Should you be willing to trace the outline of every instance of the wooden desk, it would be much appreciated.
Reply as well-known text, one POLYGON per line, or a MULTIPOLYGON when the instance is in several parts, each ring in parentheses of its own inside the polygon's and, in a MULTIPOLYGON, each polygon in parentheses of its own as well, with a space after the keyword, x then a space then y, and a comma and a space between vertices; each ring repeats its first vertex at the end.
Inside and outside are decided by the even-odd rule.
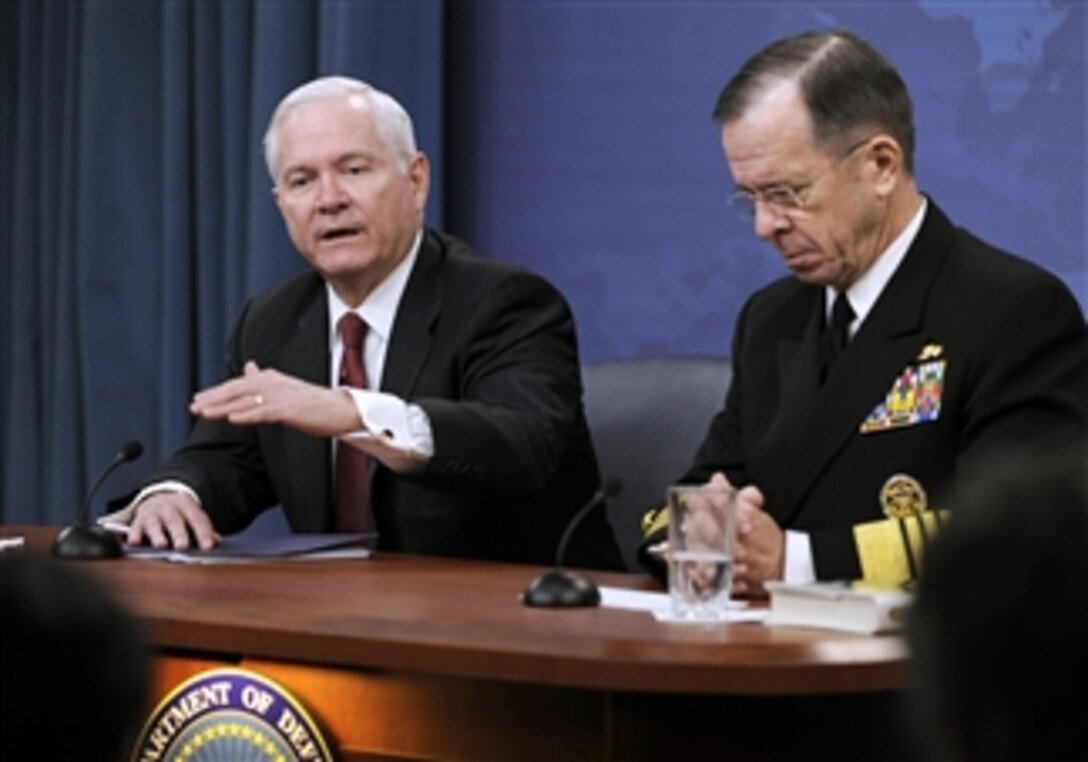
MULTIPOLYGON (((523 607, 518 596, 541 568, 537 567, 380 554, 366 561, 304 561, 201 567, 129 559, 78 564, 100 578, 145 620, 160 654, 157 698, 188 676, 213 666, 233 665, 257 671, 281 683, 305 703, 345 760, 410 759, 520 760, 757 759, 821 758, 820 749, 833 748, 836 759, 892 758, 897 747, 897 693, 904 683, 905 651, 899 638, 773 628, 752 624, 704 626, 659 624, 649 614, 609 609, 546 610, 523 607)), ((6 532, 26 534, 33 548, 48 549, 57 529, 7 527, 6 532)), ((598 573, 590 575, 601 585, 646 587, 646 577, 598 573)))

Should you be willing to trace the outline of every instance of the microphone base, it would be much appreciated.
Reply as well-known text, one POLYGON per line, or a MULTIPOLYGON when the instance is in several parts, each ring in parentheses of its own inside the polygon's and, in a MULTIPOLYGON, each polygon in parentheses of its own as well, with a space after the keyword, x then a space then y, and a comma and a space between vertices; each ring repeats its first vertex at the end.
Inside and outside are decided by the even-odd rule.
POLYGON ((52 555, 60 559, 79 560, 93 560, 119 558, 125 555, 122 546, 115 534, 101 527, 76 524, 65 529, 59 534, 52 547, 52 555))
POLYGON ((543 573, 533 581, 523 594, 522 599, 525 606, 537 607, 575 608, 599 606, 601 599, 600 593, 595 583, 583 576, 557 568, 543 573))

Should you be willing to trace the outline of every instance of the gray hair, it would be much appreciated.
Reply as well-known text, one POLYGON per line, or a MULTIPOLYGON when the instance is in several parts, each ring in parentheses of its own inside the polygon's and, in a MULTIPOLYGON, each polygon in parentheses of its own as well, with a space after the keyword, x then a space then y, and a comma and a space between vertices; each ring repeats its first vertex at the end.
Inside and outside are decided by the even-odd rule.
POLYGON ((722 124, 738 119, 767 86, 780 79, 794 79, 798 84, 812 121, 814 143, 820 147, 842 150, 865 129, 874 127, 891 135, 901 146, 905 169, 913 175, 915 140, 912 103, 904 81, 888 59, 859 36, 843 29, 807 32, 775 41, 749 58, 722 90, 713 111, 713 118, 722 124))
POLYGON ((279 128, 288 115, 298 106, 318 101, 360 96, 365 99, 379 135, 402 169, 406 171, 412 158, 418 152, 411 118, 402 105, 393 97, 361 80, 342 76, 328 76, 309 81, 293 90, 280 101, 271 118, 263 140, 265 161, 273 183, 277 181, 276 173, 279 159, 279 128))

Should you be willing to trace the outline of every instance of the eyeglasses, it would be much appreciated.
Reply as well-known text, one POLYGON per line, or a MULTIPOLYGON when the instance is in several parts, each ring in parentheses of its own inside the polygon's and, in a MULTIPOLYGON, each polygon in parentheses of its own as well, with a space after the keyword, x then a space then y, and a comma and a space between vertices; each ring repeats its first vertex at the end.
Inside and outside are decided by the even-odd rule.
POLYGON ((808 193, 823 176, 845 161, 859 149, 870 141, 870 137, 851 145, 841 156, 819 172, 809 182, 799 185, 774 185, 754 191, 738 189, 729 195, 728 202, 744 220, 751 219, 755 216, 757 204, 761 202, 776 214, 786 214, 803 211, 806 205, 808 193))

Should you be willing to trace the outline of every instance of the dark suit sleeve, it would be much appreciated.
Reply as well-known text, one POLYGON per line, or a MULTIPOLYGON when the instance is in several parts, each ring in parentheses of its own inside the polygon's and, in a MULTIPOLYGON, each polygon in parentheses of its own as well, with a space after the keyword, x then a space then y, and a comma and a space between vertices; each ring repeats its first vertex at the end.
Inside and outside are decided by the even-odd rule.
POLYGON ((696 452, 692 465, 680 479, 679 483, 705 483, 716 472, 723 472, 735 487, 746 486, 750 480, 746 470, 740 411, 744 406, 743 394, 745 369, 738 360, 745 355, 742 339, 747 333, 746 329, 751 302, 749 300, 739 314, 731 348, 732 375, 724 407, 712 420, 708 433, 696 452))
POLYGON ((565 300, 549 283, 531 273, 511 270, 464 307, 472 316, 461 320, 458 328, 457 393, 449 398, 425 397, 409 400, 421 406, 430 419, 435 449, 426 476, 507 493, 526 493, 544 489, 558 472, 562 460, 569 455, 570 433, 585 422, 579 419, 581 386, 573 319, 565 300))
POLYGON ((1088 429, 1088 336, 1083 315, 1071 294, 1055 278, 1040 278, 1006 297, 994 310, 970 382, 971 391, 964 405, 960 440, 957 449, 961 458, 960 467, 971 467, 1010 445, 1021 444, 1037 449, 1064 446, 1071 440, 1083 439, 1088 429))

